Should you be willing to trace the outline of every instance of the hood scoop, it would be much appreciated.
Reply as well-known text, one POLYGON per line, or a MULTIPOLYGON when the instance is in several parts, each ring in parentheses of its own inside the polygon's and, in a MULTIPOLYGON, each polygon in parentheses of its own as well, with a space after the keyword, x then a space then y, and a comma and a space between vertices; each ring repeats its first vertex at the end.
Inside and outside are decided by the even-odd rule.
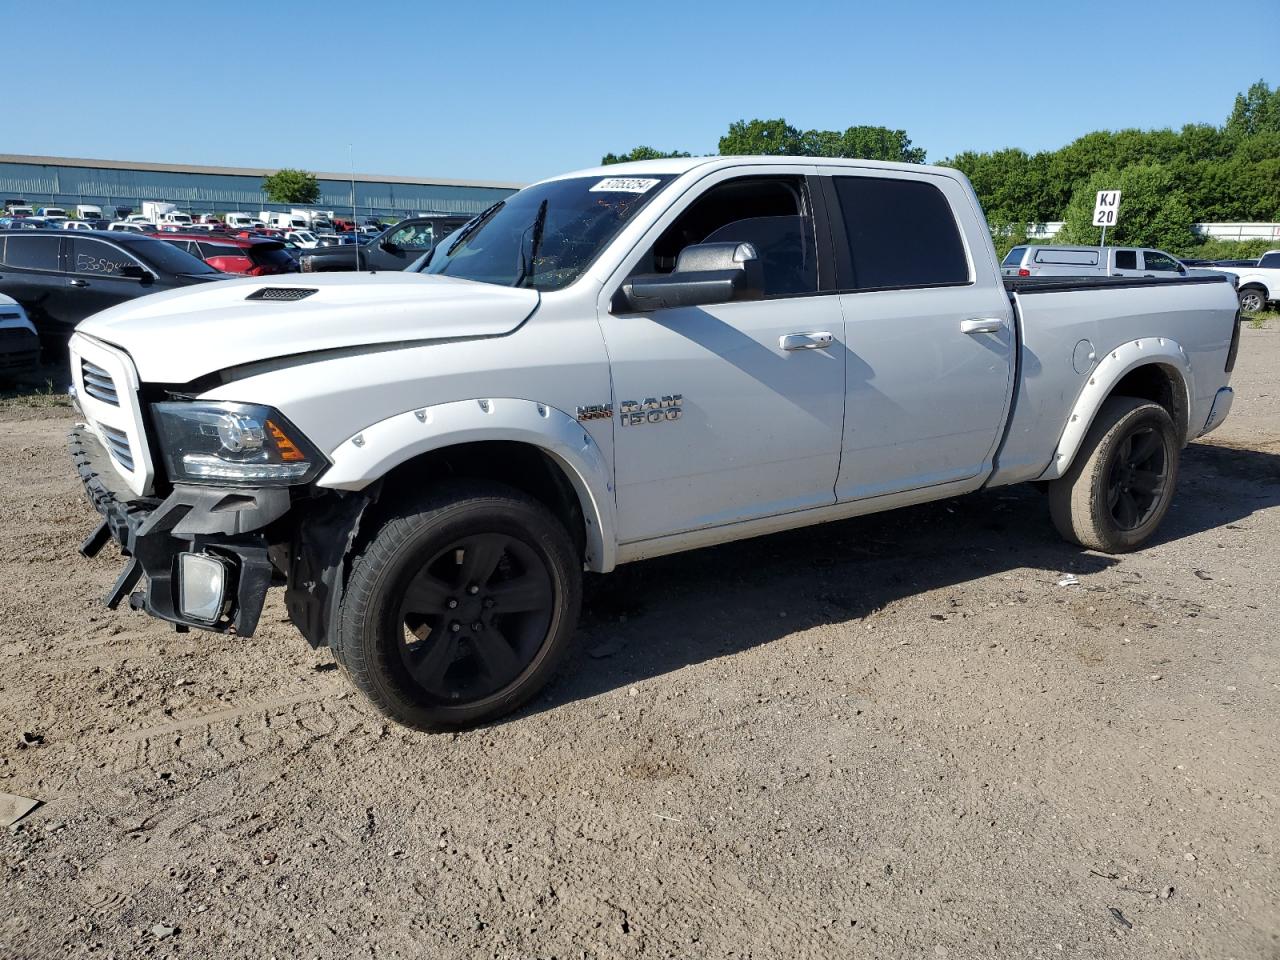
POLYGON ((251 301, 273 301, 273 302, 302 300, 319 291, 315 288, 287 287, 263 287, 247 295, 245 299, 251 301))

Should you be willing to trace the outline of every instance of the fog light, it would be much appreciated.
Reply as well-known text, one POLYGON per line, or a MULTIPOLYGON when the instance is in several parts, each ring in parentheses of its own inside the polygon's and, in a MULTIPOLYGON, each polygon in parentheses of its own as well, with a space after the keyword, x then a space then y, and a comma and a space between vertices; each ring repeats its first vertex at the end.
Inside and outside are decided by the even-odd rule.
POLYGON ((226 579, 226 563, 220 558, 209 555, 186 552, 180 554, 179 570, 180 574, 180 611, 184 617, 208 623, 214 623, 221 615, 226 579))

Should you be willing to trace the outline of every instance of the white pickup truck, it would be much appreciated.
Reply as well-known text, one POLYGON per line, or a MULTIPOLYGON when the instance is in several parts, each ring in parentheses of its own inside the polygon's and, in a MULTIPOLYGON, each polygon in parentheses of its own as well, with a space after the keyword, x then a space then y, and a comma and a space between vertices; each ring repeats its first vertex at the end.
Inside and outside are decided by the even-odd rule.
POLYGON ((1239 298, 1242 310, 1249 313, 1261 312, 1272 302, 1280 301, 1280 250, 1272 250, 1263 254, 1254 266, 1226 266, 1212 268, 1234 275, 1237 279, 1239 298))
POLYGON ((387 716, 426 729, 470 724, 508 712, 536 693, 566 656, 578 616, 583 572, 751 536, 1032 480, 1046 485, 1051 518, 1066 539, 1099 551, 1130 551, 1150 539, 1171 504, 1181 447, 1227 417, 1239 327, 1235 292, 1225 277, 1004 279, 971 186, 955 169, 859 161, 711 157, 654 161, 589 170, 539 182, 501 201, 440 242, 415 272, 331 273, 236 280, 136 299, 84 320, 70 342, 73 388, 84 422, 72 434, 73 459, 103 522, 81 547, 90 556, 114 538, 129 559, 109 597, 186 628, 252 635, 270 585, 283 583, 289 616, 311 644, 327 644, 352 681, 387 716))

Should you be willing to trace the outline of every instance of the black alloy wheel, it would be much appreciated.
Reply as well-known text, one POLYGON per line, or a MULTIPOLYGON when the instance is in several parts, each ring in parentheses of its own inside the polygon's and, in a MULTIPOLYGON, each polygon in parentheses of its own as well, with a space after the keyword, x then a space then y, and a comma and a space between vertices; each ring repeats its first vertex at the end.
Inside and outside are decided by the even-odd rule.
POLYGON ((562 521, 542 503, 511 487, 479 479, 447 482, 419 498, 404 501, 373 522, 353 560, 342 597, 339 627, 331 641, 335 659, 378 710, 396 721, 422 729, 458 728, 493 719, 514 710, 546 686, 568 654, 574 637, 581 600, 582 556, 562 521))
POLYGON ((1133 551, 1151 539, 1171 506, 1176 486, 1180 446, 1179 431, 1169 410, 1157 403, 1141 398, 1114 396, 1105 401, 1083 439, 1069 468, 1058 478, 1048 482, 1049 510, 1055 526, 1065 539, 1080 546, 1109 553, 1133 551))
POLYGON ((404 666, 420 689, 440 701, 462 704, 473 703, 509 685, 529 666, 542 644, 551 623, 555 601, 551 574, 544 559, 529 545, 516 538, 497 533, 481 533, 452 543, 435 553, 409 583, 400 608, 405 640, 401 652, 404 666))
POLYGON ((1141 424, 1124 437, 1116 449, 1108 478, 1107 505, 1113 520, 1122 531, 1136 530, 1149 520, 1162 500, 1169 477, 1168 467, 1170 460, 1164 433, 1151 424, 1141 424))

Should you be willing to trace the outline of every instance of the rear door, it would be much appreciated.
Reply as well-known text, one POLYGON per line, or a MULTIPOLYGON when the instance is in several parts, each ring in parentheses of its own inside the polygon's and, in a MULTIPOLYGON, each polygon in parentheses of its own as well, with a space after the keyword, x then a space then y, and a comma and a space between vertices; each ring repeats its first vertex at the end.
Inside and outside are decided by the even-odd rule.
POLYGON ((1140 275, 1139 252, 1133 249, 1119 249, 1111 252, 1112 260, 1111 276, 1123 277, 1140 275))
POLYGON ((837 277, 846 330, 846 400, 841 464, 836 490, 839 501, 854 500, 983 476, 989 471, 1011 397, 1015 342, 1011 305, 985 244, 966 243, 986 228, 961 184, 948 177, 869 170, 864 174, 825 177, 837 250, 837 277))

